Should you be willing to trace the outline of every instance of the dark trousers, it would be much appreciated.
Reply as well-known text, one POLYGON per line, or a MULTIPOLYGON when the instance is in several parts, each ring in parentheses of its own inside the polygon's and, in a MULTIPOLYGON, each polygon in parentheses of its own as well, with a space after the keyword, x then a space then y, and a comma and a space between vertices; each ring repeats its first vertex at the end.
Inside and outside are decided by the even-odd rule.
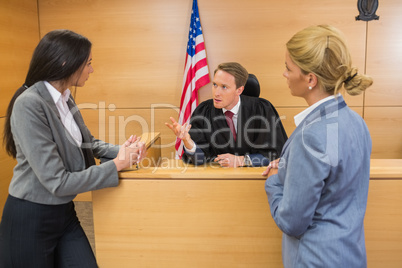
POLYGON ((93 252, 86 236, 77 218, 73 202, 61 205, 43 205, 16 198, 9 195, 4 208, 2 219, 0 225, 0 268, 27 268, 80 267, 97 267, 96 261, 93 252))

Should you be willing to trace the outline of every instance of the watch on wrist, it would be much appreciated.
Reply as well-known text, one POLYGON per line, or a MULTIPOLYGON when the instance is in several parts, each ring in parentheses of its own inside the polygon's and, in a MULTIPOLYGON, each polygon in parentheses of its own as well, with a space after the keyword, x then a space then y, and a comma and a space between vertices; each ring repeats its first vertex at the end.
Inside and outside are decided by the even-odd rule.
POLYGON ((252 166, 252 162, 248 154, 247 153, 244 157, 244 166, 252 166))

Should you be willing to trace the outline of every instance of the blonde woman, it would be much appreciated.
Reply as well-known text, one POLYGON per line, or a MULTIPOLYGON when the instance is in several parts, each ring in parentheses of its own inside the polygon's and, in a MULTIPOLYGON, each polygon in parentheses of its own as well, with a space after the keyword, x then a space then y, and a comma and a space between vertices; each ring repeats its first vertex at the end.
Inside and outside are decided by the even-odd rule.
POLYGON ((338 30, 330 26, 321 25, 307 28, 295 34, 286 45, 286 69, 283 75, 286 79, 292 95, 304 98, 309 107, 294 118, 297 127, 284 146, 279 160, 271 162, 264 174, 268 176, 265 187, 272 216, 277 225, 283 231, 282 252, 284 267, 367 267, 363 220, 366 209, 369 181, 371 142, 370 134, 363 119, 349 108, 339 93, 343 87, 350 96, 359 94, 372 84, 372 79, 358 72, 357 68, 353 67, 350 55, 343 36, 338 30))

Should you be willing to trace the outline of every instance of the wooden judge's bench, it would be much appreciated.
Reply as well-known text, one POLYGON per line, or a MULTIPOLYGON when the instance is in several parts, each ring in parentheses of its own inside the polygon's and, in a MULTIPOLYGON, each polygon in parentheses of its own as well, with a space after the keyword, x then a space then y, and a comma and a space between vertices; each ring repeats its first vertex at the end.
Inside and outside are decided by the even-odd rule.
MULTIPOLYGON (((283 267, 281 259, 281 232, 275 224, 271 216, 264 187, 265 179, 261 174, 265 168, 225 168, 212 164, 201 166, 184 165, 180 160, 162 159, 153 153, 156 159, 144 161, 139 169, 120 172, 121 181, 118 187, 105 189, 92 192, 96 253, 99 267, 148 267, 187 268, 204 267, 208 268, 241 267, 283 267), (151 163, 158 163, 157 168, 151 163)), ((402 267, 402 160, 372 160, 370 188, 365 224, 368 267, 402 267)))

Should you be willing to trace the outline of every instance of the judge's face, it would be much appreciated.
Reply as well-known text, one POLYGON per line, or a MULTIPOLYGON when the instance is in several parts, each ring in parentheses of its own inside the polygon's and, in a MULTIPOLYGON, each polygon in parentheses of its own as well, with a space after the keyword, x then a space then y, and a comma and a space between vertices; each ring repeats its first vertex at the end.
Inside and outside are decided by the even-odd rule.
POLYGON ((235 80, 234 76, 222 70, 218 70, 215 74, 213 81, 212 90, 213 100, 215 108, 220 109, 224 108, 228 110, 232 109, 236 105, 239 100, 239 96, 242 92, 244 87, 236 88, 235 80))
POLYGON ((286 51, 285 62, 286 68, 283 74, 283 75, 287 80, 288 85, 291 93, 294 97, 295 96, 306 98, 306 96, 309 92, 308 87, 308 77, 302 73, 302 71, 292 60, 289 55, 288 51, 286 51))

